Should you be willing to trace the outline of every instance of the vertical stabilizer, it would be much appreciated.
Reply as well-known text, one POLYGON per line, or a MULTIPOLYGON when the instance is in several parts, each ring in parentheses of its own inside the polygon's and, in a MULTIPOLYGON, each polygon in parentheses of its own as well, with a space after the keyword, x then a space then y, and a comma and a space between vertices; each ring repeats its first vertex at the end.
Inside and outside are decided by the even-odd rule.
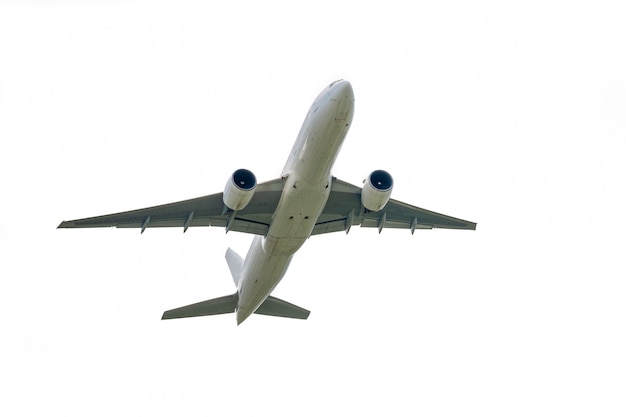
POLYGON ((239 282, 241 274, 243 267, 243 259, 234 251, 229 247, 226 252, 225 257, 231 273, 234 282, 236 287, 238 287, 239 282))

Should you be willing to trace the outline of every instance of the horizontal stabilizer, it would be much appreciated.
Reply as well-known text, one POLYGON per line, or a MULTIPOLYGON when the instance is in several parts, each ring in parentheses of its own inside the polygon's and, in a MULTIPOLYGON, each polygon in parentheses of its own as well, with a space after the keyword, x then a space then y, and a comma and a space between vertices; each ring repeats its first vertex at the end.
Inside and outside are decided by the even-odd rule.
MULTIPOLYGON (((232 313, 236 311, 238 300, 238 293, 204 301, 167 311, 162 315, 162 320, 193 317, 232 313)), ((254 313, 256 314, 301 319, 307 319, 310 313, 310 311, 274 297, 269 296, 254 313)))
POLYGON ((238 293, 209 300, 174 309, 164 312, 161 320, 202 316, 232 313, 236 310, 238 300, 238 293))
POLYGON ((254 313, 256 314, 301 319, 307 319, 310 313, 310 311, 274 297, 269 296, 254 313))

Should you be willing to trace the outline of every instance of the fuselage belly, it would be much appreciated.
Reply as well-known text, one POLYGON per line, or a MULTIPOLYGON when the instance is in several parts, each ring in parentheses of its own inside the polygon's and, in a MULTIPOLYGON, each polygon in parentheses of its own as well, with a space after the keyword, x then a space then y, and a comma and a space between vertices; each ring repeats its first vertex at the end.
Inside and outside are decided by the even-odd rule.
POLYGON ((318 218, 324 209, 330 193, 331 169, 350 126, 354 109, 354 97, 351 85, 346 81, 338 81, 333 83, 318 96, 308 112, 299 134, 282 173, 285 183, 279 204, 274 213, 267 236, 263 237, 257 236, 253 241, 245 260, 238 290, 239 296, 237 311, 237 322, 240 323, 256 310, 270 294, 285 274, 294 253, 301 247, 311 234, 318 218))

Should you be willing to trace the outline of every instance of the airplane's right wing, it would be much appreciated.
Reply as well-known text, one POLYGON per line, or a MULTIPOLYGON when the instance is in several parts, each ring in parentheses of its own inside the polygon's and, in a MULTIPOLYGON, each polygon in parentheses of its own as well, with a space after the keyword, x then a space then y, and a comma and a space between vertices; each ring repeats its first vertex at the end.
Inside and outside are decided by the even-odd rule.
POLYGON ((348 231, 352 225, 359 225, 363 227, 373 227, 378 228, 379 232, 384 228, 394 228, 409 229, 412 233, 416 229, 427 229, 438 228, 476 230, 476 223, 452 217, 417 207, 392 199, 386 205, 382 210, 375 212, 366 210, 361 203, 361 188, 343 181, 333 178, 331 192, 327 203, 312 233, 319 234, 341 231, 348 231))

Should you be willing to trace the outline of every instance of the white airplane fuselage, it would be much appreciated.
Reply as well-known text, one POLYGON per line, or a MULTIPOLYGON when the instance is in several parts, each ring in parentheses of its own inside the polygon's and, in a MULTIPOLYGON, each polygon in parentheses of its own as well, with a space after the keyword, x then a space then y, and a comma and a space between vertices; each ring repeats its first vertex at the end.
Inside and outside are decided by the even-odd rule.
POLYGON ((316 98, 307 115, 282 173, 285 182, 280 201, 274 213, 267 235, 255 237, 246 256, 238 286, 237 324, 239 324, 252 314, 265 300, 284 276, 293 255, 310 236, 318 218, 324 209, 330 193, 331 178, 331 170, 351 123, 354 109, 354 94, 349 82, 341 80, 331 84, 316 98))

